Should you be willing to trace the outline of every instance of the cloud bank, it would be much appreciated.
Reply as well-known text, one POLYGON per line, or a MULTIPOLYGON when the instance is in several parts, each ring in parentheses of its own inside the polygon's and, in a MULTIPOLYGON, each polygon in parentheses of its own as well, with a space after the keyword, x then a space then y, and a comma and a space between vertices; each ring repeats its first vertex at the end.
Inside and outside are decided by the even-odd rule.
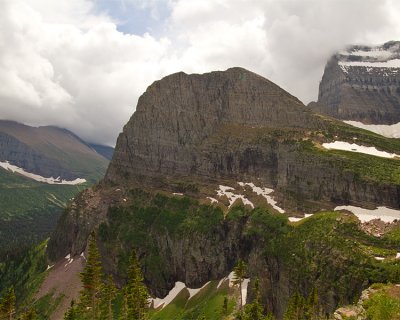
POLYGON ((100 11, 97 0, 2 0, 0 4, 0 107, 0 118, 15 120, 34 125, 56 125, 70 129, 87 141, 113 145, 119 132, 135 110, 137 99, 152 82, 170 73, 180 71, 201 73, 213 70, 223 70, 233 66, 242 66, 266 77, 307 103, 316 98, 319 81, 326 61, 332 53, 349 44, 360 43, 381 43, 391 40, 400 40, 400 5, 394 0, 379 1, 367 0, 207 0, 200 1, 184 0, 131 0, 109 1, 110 6, 122 5, 125 12, 135 9, 135 18, 143 11, 151 13, 152 27, 145 33, 121 32, 121 21, 103 3, 100 11), (153 27, 155 20, 158 24, 156 31, 153 27))

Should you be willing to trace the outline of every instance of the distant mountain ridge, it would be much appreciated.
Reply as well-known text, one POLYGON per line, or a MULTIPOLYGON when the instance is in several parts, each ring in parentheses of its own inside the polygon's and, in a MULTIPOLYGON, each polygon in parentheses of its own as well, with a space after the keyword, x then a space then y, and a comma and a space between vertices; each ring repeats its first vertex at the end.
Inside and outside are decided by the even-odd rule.
POLYGON ((385 124, 390 125, 400 122, 400 41, 392 41, 379 46, 352 46, 333 55, 327 63, 319 88, 318 102, 308 105, 314 110, 342 120, 348 120, 359 121, 365 124, 385 124))
POLYGON ((6 254, 8 256, 16 254, 25 248, 48 237, 53 229, 62 211, 74 196, 103 177, 108 163, 107 159, 101 155, 75 134, 68 130, 53 126, 35 127, 28 126, 14 121, 0 120, 0 262, 6 254))
POLYGON ((109 146, 96 144, 89 144, 89 146, 95 150, 98 153, 104 157, 109 160, 111 160, 114 152, 114 148, 109 146))

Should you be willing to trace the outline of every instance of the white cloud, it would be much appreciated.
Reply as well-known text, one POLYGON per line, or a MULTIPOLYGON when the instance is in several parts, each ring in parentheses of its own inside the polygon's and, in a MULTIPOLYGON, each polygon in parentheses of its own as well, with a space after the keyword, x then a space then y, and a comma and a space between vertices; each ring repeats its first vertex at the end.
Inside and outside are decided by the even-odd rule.
POLYGON ((400 39, 399 4, 393 0, 382 1, 366 0, 278 0, 205 0, 201 1, 179 0, 112 0, 109 5, 133 5, 151 10, 152 18, 157 18, 159 8, 169 8, 170 16, 161 22, 157 34, 132 35, 119 32, 116 25, 117 17, 111 17, 104 13, 96 13, 96 0, 3 0, 0 5, 0 117, 38 125, 49 124, 67 127, 88 141, 113 144, 118 133, 134 111, 138 97, 150 83, 167 74, 182 70, 186 72, 204 72, 212 70, 222 70, 232 66, 242 66, 269 78, 306 102, 316 98, 318 86, 325 62, 333 52, 350 43, 380 43, 390 40, 400 39))

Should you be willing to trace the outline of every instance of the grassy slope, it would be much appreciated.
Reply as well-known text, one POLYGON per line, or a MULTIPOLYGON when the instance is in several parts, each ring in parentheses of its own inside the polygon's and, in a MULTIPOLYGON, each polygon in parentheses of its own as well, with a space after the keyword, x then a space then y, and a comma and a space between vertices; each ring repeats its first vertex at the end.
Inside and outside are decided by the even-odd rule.
POLYGON ((203 316, 208 320, 219 320, 224 319, 233 312, 235 304, 235 298, 232 289, 230 289, 225 285, 217 289, 218 281, 211 281, 206 287, 189 300, 188 297, 188 293, 184 291, 179 294, 172 302, 164 308, 158 311, 152 311, 150 319, 154 320, 177 319, 175 320, 198 319, 203 316), (223 314, 223 305, 225 297, 228 297, 228 311, 226 315, 223 314))
POLYGON ((51 185, 37 182, 27 178, 0 169, 0 201, 1 205, 0 212, 0 256, 7 254, 17 255, 19 251, 49 236, 49 234, 54 227, 67 202, 79 192, 88 186, 88 184, 74 186, 64 185, 51 185))

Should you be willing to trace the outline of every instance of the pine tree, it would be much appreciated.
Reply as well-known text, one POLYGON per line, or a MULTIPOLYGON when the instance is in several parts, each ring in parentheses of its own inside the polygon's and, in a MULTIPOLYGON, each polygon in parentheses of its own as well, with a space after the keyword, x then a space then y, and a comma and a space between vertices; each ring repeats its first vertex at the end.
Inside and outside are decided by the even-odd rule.
POLYGON ((228 313, 228 298, 226 295, 224 298, 222 310, 222 315, 226 316, 228 313))
POLYGON ((119 320, 128 320, 128 296, 127 289, 126 287, 122 289, 123 293, 123 299, 122 310, 119 318, 121 319, 119 320))
POLYGON ((257 277, 255 281, 254 288, 255 298, 251 304, 246 305, 245 310, 243 316, 243 320, 273 320, 274 318, 272 314, 270 313, 266 315, 265 316, 263 305, 262 307, 261 301, 261 297, 259 285, 259 280, 257 277))
POLYGON ((20 316, 19 320, 34 320, 38 319, 38 317, 36 311, 33 309, 31 309, 27 311, 20 316))
POLYGON ((131 257, 129 266, 128 271, 128 281, 125 290, 125 297, 127 304, 127 311, 128 319, 133 320, 141 320, 146 318, 147 310, 149 306, 148 300, 149 296, 147 288, 144 284, 144 280, 138 260, 135 252, 133 252, 131 257))
POLYGON ((302 296, 298 293, 296 293, 290 298, 288 306, 283 319, 286 320, 292 320, 305 319, 304 317, 305 305, 305 300, 303 296, 302 296))
POLYGON ((257 278, 254 285, 255 298, 252 303, 246 306, 245 311, 243 315, 243 319, 246 320, 264 320, 265 318, 264 314, 263 313, 263 308, 260 302, 261 298, 259 287, 259 279, 257 278))
POLYGON ((117 291, 117 290, 113 282, 113 280, 111 276, 109 276, 106 282, 102 284, 100 291, 100 303, 99 307, 100 315, 100 319, 108 320, 112 320, 113 318, 113 301, 115 298, 117 291))
POLYGON ((97 319, 98 313, 99 294, 101 286, 102 270, 100 256, 96 241, 96 237, 94 232, 92 232, 90 238, 88 248, 88 255, 85 268, 84 269, 80 276, 83 287, 80 293, 80 298, 78 306, 78 310, 80 314, 82 314, 83 318, 92 319, 97 319))
POLYGON ((75 305, 75 301, 73 300, 72 299, 70 306, 70 307, 67 311, 64 316, 64 320, 76 320, 77 318, 77 313, 75 305))
POLYGON ((14 319, 14 317, 16 310, 16 305, 15 307, 16 302, 16 298, 15 294, 14 289, 13 287, 10 287, 7 293, 2 299, 0 303, 0 315, 2 315, 6 319, 10 320, 14 319))
POLYGON ((305 320, 318 320, 319 318, 319 302, 318 298, 317 291, 314 287, 307 299, 305 306, 304 315, 305 320))
POLYGON ((246 271, 246 265, 243 260, 239 260, 233 271, 234 273, 234 277, 233 282, 235 285, 239 285, 240 295, 240 318, 242 318, 243 314, 243 303, 242 288, 242 284, 246 271))

